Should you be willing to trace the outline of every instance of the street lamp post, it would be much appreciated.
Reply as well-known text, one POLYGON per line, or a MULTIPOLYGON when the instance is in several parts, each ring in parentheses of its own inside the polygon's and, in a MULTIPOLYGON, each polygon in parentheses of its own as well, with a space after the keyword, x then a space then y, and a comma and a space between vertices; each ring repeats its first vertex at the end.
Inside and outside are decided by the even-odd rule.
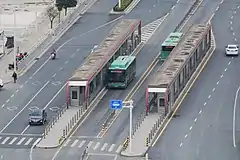
POLYGON ((119 2, 119 8, 121 8, 121 0, 119 0, 118 4, 119 2))
POLYGON ((16 66, 17 68, 16 64, 17 66, 16 61, 16 53, 17 55, 16 51, 17 53, 16 39, 16 10, 14 10, 14 55, 13 53, 14 57, 13 56, 14 64, 14 72, 16 72, 16 66))
POLYGON ((130 122, 129 127, 130 125, 129 130, 129 150, 131 153, 132 149, 132 116, 133 102, 132 100, 128 101, 124 101, 123 103, 123 105, 124 103, 123 108, 128 108, 130 111, 130 119, 129 124, 130 122), (130 105, 125 105, 125 104, 129 104, 130 105))

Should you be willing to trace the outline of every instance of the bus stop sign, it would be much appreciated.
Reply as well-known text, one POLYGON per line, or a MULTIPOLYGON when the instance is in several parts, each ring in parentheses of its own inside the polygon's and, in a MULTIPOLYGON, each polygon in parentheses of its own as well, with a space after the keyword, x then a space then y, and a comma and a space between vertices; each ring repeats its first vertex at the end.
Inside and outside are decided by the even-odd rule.
POLYGON ((110 109, 121 109, 123 104, 122 101, 123 100, 110 100, 110 104, 109 102, 110 106, 110 109))

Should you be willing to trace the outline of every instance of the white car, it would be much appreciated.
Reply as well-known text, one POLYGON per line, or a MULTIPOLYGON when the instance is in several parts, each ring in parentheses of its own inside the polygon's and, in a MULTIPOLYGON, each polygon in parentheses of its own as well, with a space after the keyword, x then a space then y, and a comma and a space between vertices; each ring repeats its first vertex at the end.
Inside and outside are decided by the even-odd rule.
POLYGON ((226 46, 226 51, 225 51, 227 56, 238 56, 238 47, 239 49, 238 45, 232 44, 230 46, 230 44, 226 46))
POLYGON ((3 82, 1 78, 0 81, 0 88, 3 88, 3 82))

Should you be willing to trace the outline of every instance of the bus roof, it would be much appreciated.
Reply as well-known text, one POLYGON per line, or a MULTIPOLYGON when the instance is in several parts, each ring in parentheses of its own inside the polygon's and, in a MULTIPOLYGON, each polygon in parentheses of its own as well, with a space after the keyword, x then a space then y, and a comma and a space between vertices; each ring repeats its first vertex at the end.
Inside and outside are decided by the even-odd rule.
POLYGON ((180 40, 183 35, 183 33, 177 32, 174 32, 170 33, 170 34, 162 44, 162 46, 176 46, 180 40))
POLYGON ((150 79, 148 84, 148 88, 165 88, 169 86, 173 81, 179 73, 184 64, 195 51, 198 48, 199 44, 211 28, 211 24, 203 25, 198 24, 200 25, 194 25, 189 29, 185 35, 181 40, 178 46, 173 49, 173 50, 164 62, 154 74, 150 79))
POLYGON ((124 69, 124 70, 128 68, 130 64, 134 61, 136 57, 134 56, 120 56, 114 61, 113 61, 109 68, 110 69, 124 69))
POLYGON ((91 80, 94 76, 100 72, 104 66, 112 57, 120 47, 123 42, 125 41, 128 36, 130 36, 141 23, 141 21, 137 19, 124 19, 114 27, 110 33, 97 48, 97 49, 86 58, 83 64, 79 67, 78 68, 73 75, 69 80, 72 81, 87 81, 91 80))

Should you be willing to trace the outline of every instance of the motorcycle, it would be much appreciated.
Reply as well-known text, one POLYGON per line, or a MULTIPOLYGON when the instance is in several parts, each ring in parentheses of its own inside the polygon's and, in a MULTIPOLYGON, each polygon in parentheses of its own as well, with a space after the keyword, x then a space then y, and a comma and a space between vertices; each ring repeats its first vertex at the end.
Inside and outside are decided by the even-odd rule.
POLYGON ((56 57, 56 53, 51 53, 51 58, 53 61, 56 57))

